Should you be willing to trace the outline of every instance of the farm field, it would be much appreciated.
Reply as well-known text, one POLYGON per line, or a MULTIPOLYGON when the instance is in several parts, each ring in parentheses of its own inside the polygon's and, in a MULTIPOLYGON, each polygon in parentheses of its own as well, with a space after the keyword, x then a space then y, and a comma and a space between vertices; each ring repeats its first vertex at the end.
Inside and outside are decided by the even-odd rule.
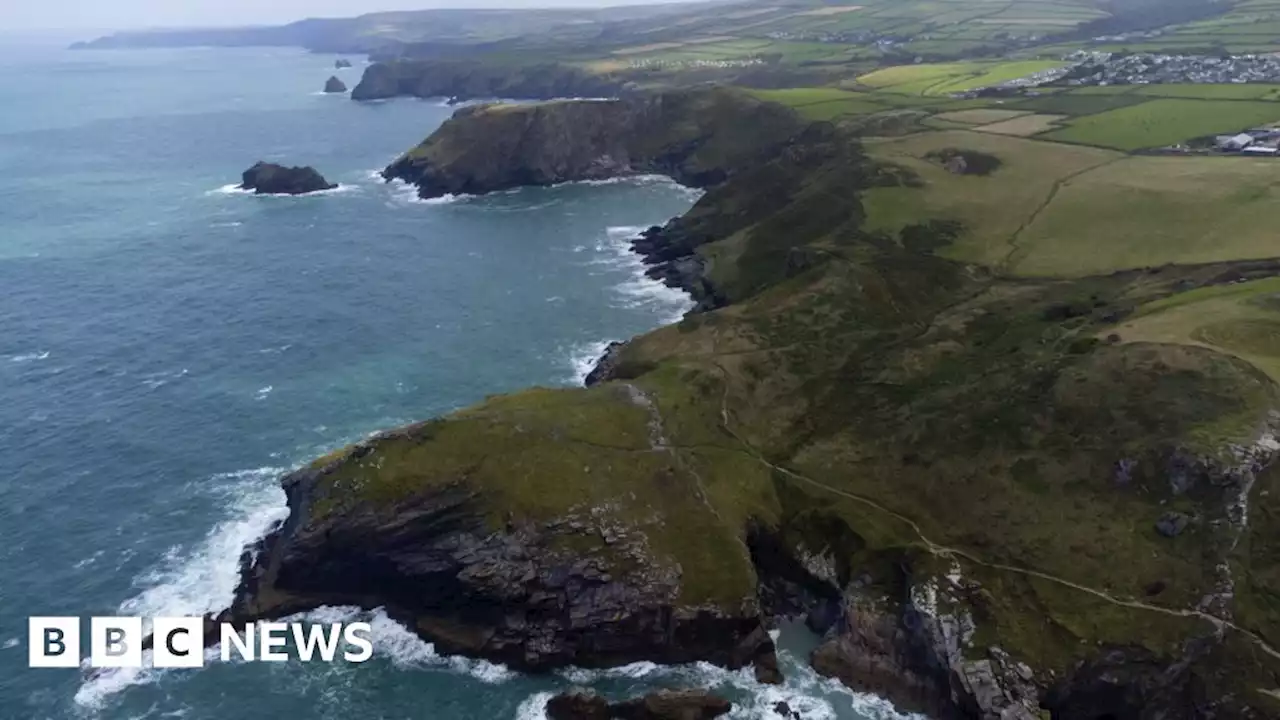
POLYGON ((1208 135, 1228 133, 1280 120, 1280 104, 1263 101, 1216 102, 1186 99, 1154 99, 1149 102, 1072 119, 1066 127, 1043 136, 1047 139, 1130 151, 1145 148, 1163 147, 1208 135))
POLYGON ((898 138, 866 140, 868 154, 909 167, 925 182, 923 188, 874 188, 863 194, 867 215, 866 229, 894 232, 905 226, 932 219, 961 221, 967 229, 960 239, 940 253, 956 259, 993 266, 1001 266, 1012 250, 1009 242, 1051 194, 1057 183, 1072 175, 1125 157, 1112 151, 970 131, 953 130, 917 134, 898 138), (945 149, 959 149, 994 156, 1001 166, 988 176, 954 174, 925 156, 945 149))
POLYGON ((1093 115, 1146 102, 1152 98, 1125 94, 1083 94, 1077 91, 1058 93, 1011 102, 1006 106, 1012 109, 1023 109, 1038 112, 1076 116, 1093 115))
POLYGON ((1271 219, 1275 207, 1280 206, 1280 170, 1274 160, 1231 157, 1130 157, 1065 180, 1051 200, 1018 236, 1008 269, 1024 275, 1081 275, 1170 263, 1201 263, 1233 259, 1273 257, 1279 254, 1271 219))
POLYGON ((980 126, 974 129, 983 132, 1023 137, 1027 137, 1045 132, 1058 127, 1058 123, 1067 116, 1062 115, 1040 114, 1031 114, 980 126))
MULTIPOLYGON (((1272 209, 1280 205, 1280 170, 1274 160, 1231 157, 1178 157, 1128 156, 1112 151, 985 133, 980 129, 927 132, 898 138, 867 139, 869 154, 911 168, 923 182, 923 187, 876 188, 866 192, 867 230, 891 232, 927 220, 957 220, 966 227, 960 238, 940 253, 955 259, 987 265, 1020 276, 1073 277, 1174 263, 1199 263, 1280 256, 1271 222, 1272 209), (934 158, 939 151, 973 153, 994 157, 1000 165, 988 175, 954 174, 934 158)), ((1019 122, 1033 115, 1003 122, 1019 122)))
POLYGON ((935 116, 937 119, 947 121, 972 125, 985 125, 1011 119, 1028 113, 1026 111, 978 108, 980 109, 957 110, 941 113, 935 116))
POLYGON ((906 65, 887 68, 859 76, 858 82, 868 87, 900 94, 919 95, 946 95, 997 84, 1064 65, 1061 61, 1045 60, 1025 60, 1021 61, 987 62, 972 62, 906 65))

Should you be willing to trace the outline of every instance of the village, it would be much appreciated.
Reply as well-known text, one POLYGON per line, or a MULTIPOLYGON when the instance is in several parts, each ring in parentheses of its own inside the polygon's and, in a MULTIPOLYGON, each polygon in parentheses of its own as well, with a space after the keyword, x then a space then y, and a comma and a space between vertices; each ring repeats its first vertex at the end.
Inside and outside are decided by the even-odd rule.
POLYGON ((1063 58, 1075 64, 1063 81, 1066 85, 1133 85, 1171 83, 1239 83, 1280 81, 1280 58, 1273 55, 1250 55, 1224 56, 1153 54, 1143 53, 1129 54, 1083 51, 1078 51, 1063 58))

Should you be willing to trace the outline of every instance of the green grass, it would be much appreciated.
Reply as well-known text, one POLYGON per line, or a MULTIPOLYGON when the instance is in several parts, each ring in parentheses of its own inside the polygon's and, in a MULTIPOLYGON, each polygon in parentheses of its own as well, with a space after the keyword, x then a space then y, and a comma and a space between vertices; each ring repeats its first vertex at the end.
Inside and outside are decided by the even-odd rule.
POLYGON ((1150 98, 1121 94, 1079 94, 1075 92, 1058 93, 1011 103, 1005 106, 1011 109, 1022 109, 1051 114, 1063 114, 1073 116, 1092 115, 1145 102, 1150 98))
POLYGON ((970 62, 908 65, 886 68, 859 77, 858 81, 867 86, 902 94, 935 95, 945 95, 997 84, 1051 68, 1059 67, 1064 63, 1057 61, 1027 60, 1007 62, 970 62))
POLYGON ((1070 120, 1066 128, 1043 136, 1048 139, 1126 150, 1167 146, 1206 135, 1230 133, 1257 125, 1280 120, 1280 105, 1259 101, 1245 101, 1225 103, 1198 100, 1156 99, 1149 102, 1070 120))
POLYGON ((1219 157, 1132 157, 1077 176, 1062 186, 1048 205, 1020 232, 1012 266, 1017 272, 1035 275, 1080 275, 1171 263, 1197 263, 1280 256, 1270 218, 1271 210, 1280 200, 1280 183, 1275 164, 1266 159, 1219 157))
POLYGON ((1280 100, 1280 85, 1257 83, 1247 84, 1167 84, 1143 86, 1133 90, 1133 94, 1138 95, 1171 98, 1184 98, 1214 100, 1280 100))

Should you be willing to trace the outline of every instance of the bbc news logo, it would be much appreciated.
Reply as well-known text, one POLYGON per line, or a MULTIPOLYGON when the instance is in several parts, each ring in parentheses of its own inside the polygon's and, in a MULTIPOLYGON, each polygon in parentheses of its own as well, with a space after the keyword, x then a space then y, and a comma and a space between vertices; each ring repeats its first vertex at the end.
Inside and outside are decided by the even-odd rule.
MULTIPOLYGON (((371 625, 365 622, 341 623, 278 623, 264 622, 240 627, 227 623, 216 624, 221 661, 282 662, 292 660, 334 662, 339 656, 347 662, 362 663, 372 658, 371 625)), ((89 624, 88 647, 89 666, 95 668, 135 668, 144 666, 144 627, 142 617, 92 617, 89 624)), ((150 666, 158 668, 199 668, 206 664, 206 620, 201 617, 157 617, 152 619, 150 666)), ((76 668, 82 665, 81 619, 77 617, 29 617, 29 668, 76 668)))

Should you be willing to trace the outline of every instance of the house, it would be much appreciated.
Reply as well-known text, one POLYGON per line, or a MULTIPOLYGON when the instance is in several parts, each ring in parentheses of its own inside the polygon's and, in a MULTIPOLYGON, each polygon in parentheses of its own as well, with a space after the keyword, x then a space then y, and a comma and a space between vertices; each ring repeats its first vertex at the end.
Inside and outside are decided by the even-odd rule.
POLYGON ((1232 151, 1240 151, 1248 147, 1254 143, 1254 137, 1246 133, 1241 133, 1233 136, 1219 138, 1218 147, 1223 150, 1232 151))

